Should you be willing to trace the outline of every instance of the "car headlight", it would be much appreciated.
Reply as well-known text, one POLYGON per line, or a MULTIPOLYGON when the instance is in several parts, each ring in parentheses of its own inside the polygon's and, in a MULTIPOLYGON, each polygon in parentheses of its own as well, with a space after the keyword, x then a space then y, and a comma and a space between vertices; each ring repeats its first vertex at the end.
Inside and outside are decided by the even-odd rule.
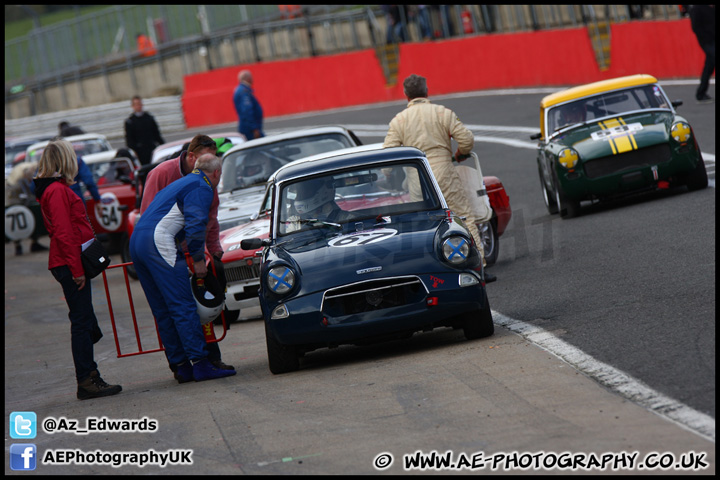
POLYGON ((577 163, 579 159, 579 154, 574 149, 570 148, 564 148, 558 155, 558 160, 561 165, 568 169, 574 168, 577 163))
POLYGON ((672 138, 678 142, 682 143, 686 143, 691 137, 691 131, 690 127, 687 123, 683 122, 678 122, 673 124, 671 128, 671 134, 672 138))
POLYGON ((448 238, 443 242, 442 251, 445 260, 454 265, 460 264, 468 258, 470 251, 469 241, 464 238, 459 236, 453 236, 448 238))
POLYGON ((283 295, 289 292, 295 284, 295 275, 292 269, 283 265, 271 268, 268 273, 267 282, 269 289, 273 292, 277 294, 283 295))

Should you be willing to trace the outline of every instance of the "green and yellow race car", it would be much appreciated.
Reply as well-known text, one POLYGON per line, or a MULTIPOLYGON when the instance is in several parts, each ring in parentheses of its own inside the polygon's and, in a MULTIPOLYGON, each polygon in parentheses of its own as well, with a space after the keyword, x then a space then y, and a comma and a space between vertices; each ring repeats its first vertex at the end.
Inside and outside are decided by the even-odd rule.
POLYGON ((547 209, 552 214, 558 213, 565 219, 580 214, 582 201, 603 201, 646 190, 664 189, 684 184, 690 191, 707 187, 708 181, 704 162, 692 129, 687 120, 677 114, 675 110, 682 102, 671 102, 655 78, 649 75, 634 75, 592 83, 564 90, 544 97, 540 105, 540 133, 530 137, 538 141, 537 162, 542 191, 547 209))

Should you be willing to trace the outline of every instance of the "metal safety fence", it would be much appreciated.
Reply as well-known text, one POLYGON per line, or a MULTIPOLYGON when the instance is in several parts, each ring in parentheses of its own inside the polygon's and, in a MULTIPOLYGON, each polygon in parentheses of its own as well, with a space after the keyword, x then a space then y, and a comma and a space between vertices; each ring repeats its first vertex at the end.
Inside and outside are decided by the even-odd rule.
POLYGON ((292 12, 285 11, 277 5, 136 5, 114 7, 55 25, 33 29, 25 37, 5 42, 5 82, 6 118, 17 116, 9 112, 8 103, 20 100, 28 102, 31 115, 95 104, 83 88, 78 87, 78 100, 62 94, 53 102, 43 96, 43 92, 54 87, 62 89, 89 78, 104 77, 105 98, 118 100, 126 96, 114 92, 110 77, 114 72, 128 71, 131 87, 145 97, 180 94, 182 87, 182 76, 229 66, 275 60, 308 57, 382 47, 391 43, 584 26, 590 27, 594 22, 617 22, 677 19, 680 13, 677 5, 339 5, 305 5, 292 12), (145 91, 135 71, 158 63, 163 92, 156 84, 151 91, 145 91), (150 56, 138 51, 137 34, 149 36, 154 50, 150 56), (179 72, 165 66, 168 62, 181 58, 179 72))

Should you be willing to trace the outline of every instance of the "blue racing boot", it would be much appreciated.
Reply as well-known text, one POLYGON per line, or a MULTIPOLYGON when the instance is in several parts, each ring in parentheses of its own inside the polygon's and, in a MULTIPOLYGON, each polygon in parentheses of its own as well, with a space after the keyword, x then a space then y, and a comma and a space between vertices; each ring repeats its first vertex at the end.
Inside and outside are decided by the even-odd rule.
POLYGON ((206 358, 205 358, 194 363, 192 367, 192 371, 195 381, 201 381, 230 376, 237 374, 235 370, 220 369, 215 366, 206 358))
POLYGON ((182 364, 177 366, 177 368, 174 372, 174 377, 180 384, 189 382, 194 380, 193 372, 193 368, 190 362, 187 361, 182 364))

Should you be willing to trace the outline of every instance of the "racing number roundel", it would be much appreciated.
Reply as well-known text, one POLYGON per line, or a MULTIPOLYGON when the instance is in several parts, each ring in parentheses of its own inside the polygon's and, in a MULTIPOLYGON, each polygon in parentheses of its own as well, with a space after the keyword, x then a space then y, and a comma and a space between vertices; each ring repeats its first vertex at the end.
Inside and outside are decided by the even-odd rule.
POLYGON ((14 205, 5 209, 5 234, 7 238, 13 241, 29 238, 35 229, 35 219, 33 214, 29 208, 23 205, 14 205))
POLYGON ((97 210, 95 210, 95 215, 98 222, 102 227, 108 231, 115 231, 119 229, 123 222, 122 211, 119 209, 120 203, 115 194, 111 192, 106 192, 101 195, 101 213, 99 216, 97 210))
POLYGON ((376 230, 363 231, 341 236, 330 241, 328 245, 332 247, 352 247, 365 245, 381 241, 391 237, 397 234, 397 230, 391 229, 378 229, 376 230))

